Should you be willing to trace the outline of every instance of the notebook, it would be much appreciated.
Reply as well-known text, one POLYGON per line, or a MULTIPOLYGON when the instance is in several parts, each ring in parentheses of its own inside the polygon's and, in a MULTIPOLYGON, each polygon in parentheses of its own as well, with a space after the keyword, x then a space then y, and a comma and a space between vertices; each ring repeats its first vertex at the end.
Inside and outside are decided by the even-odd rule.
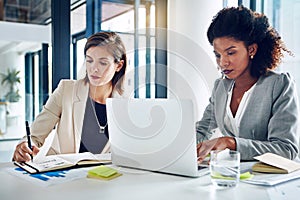
POLYGON ((26 171, 31 174, 46 172, 65 169, 76 168, 90 166, 105 164, 110 164, 111 162, 111 158, 110 154, 93 154, 89 152, 86 152, 82 153, 61 154, 57 155, 51 155, 43 157, 38 160, 33 159, 33 161, 25 162, 16 162, 15 160, 14 164, 20 167, 26 171))
POLYGON ((295 171, 300 170, 300 163, 297 162, 283 157, 269 152, 262 155, 254 157, 256 160, 260 161, 252 166, 252 170, 256 172, 275 173, 281 174, 285 174, 290 173, 295 171))
POLYGON ((191 100, 175 99, 126 99, 110 98, 106 100, 109 137, 111 148, 112 163, 118 166, 140 169, 171 174, 193 177, 205 175, 209 172, 207 166, 198 170, 196 147, 196 136, 193 104, 191 100))

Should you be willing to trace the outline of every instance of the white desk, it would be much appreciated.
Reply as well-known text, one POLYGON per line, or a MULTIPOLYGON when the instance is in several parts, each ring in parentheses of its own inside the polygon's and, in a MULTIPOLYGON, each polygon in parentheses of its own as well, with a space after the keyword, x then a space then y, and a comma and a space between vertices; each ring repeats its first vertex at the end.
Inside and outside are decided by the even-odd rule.
POLYGON ((222 190, 217 190, 212 186, 209 175, 199 178, 188 178, 170 175, 147 172, 136 170, 130 171, 136 173, 130 173, 128 169, 120 170, 123 175, 113 180, 106 181, 84 178, 65 183, 46 187, 42 187, 35 185, 30 185, 30 182, 26 181, 8 173, 3 169, 7 167, 16 167, 11 163, 0 163, 0 200, 7 200, 17 199, 28 200, 59 200, 63 199, 78 200, 108 199, 119 200, 152 200, 161 199, 184 200, 203 199, 208 200, 210 199, 235 200, 257 200, 261 199, 265 200, 269 199, 267 191, 267 187, 258 186, 241 183, 235 188, 222 190))

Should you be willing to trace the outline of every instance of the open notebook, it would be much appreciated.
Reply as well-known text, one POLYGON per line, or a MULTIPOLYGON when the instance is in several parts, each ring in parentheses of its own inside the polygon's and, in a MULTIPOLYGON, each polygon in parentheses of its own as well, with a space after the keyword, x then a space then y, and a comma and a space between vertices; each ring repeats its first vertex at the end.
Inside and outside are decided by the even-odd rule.
POLYGON ((14 162, 14 164, 20 167, 30 173, 38 173, 51 171, 64 169, 71 168, 81 167, 86 166, 90 166, 103 164, 107 164, 111 163, 111 158, 110 154, 93 154, 89 152, 84 152, 86 153, 68 154, 52 155, 43 157, 36 161, 24 162, 14 162))
POLYGON ((273 173, 284 174, 290 173, 295 171, 300 170, 300 163, 297 162, 283 157, 272 153, 265 153, 265 154, 258 156, 254 157, 254 159, 261 161, 252 166, 252 169, 253 171, 258 172, 273 173))

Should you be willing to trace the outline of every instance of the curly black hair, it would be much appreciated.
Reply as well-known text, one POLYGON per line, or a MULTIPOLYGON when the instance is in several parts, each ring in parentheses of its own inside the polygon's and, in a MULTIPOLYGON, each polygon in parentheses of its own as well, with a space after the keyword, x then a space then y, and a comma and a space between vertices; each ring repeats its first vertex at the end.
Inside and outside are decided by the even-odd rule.
POLYGON ((284 51, 292 55, 292 53, 285 47, 284 43, 276 30, 269 24, 268 19, 265 15, 253 11, 243 6, 236 7, 224 8, 217 13, 214 17, 208 29, 207 34, 208 40, 212 46, 215 38, 224 37, 231 37, 239 41, 243 41, 246 47, 252 44, 256 43, 258 47, 257 52, 255 56, 252 61, 251 69, 250 69, 252 77, 258 77, 261 75, 266 74, 268 70, 272 70, 278 67, 282 60, 284 51))

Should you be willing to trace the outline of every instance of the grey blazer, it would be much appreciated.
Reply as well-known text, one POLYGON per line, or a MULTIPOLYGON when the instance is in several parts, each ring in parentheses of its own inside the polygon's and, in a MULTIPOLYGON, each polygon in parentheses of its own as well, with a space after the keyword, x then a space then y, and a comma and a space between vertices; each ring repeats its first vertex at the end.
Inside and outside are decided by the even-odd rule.
POLYGON ((226 103, 229 90, 234 80, 224 79, 217 79, 214 86, 211 97, 201 120, 196 123, 197 138, 198 142, 210 138, 213 129, 219 128, 224 136, 231 136, 235 138, 236 142, 236 149, 241 152, 241 160, 253 160, 253 157, 267 152, 271 152, 293 160, 298 155, 299 149, 299 135, 297 131, 298 117, 298 99, 294 82, 288 73, 284 73, 268 72, 268 74, 259 78, 251 96, 240 123, 239 134, 238 138, 231 132, 224 127, 224 120, 226 108, 226 103))

